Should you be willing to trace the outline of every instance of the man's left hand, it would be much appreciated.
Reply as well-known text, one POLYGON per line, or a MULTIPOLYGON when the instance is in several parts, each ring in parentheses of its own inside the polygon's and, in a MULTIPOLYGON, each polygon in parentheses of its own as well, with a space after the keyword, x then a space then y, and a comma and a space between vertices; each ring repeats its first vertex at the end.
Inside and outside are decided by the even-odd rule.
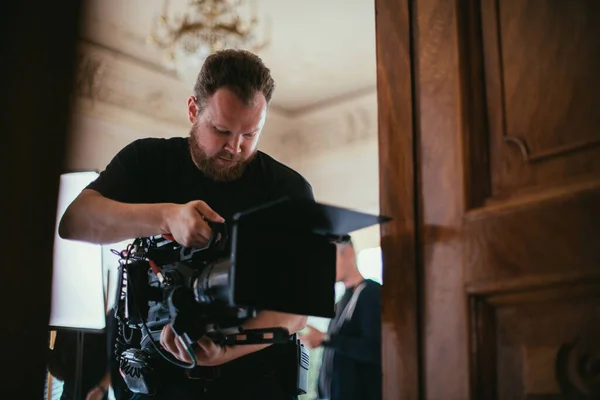
POLYGON ((299 334, 299 338, 309 350, 321 346, 323 341, 325 337, 325 334, 317 329, 307 324, 308 331, 303 334, 299 334))
POLYGON ((107 389, 102 387, 98 385, 90 390, 87 394, 86 396, 86 400, 100 400, 104 399, 106 392, 107 394, 107 389))
MULTIPOLYGON (((194 350, 194 352, 198 366, 213 366, 220 365, 228 361, 226 358, 227 348, 217 345, 210 338, 204 337, 197 341, 197 346, 194 350)), ((160 339, 160 344, 168 351, 172 354, 179 360, 188 363, 192 363, 192 360, 181 338, 175 335, 170 324, 162 328, 160 339)))

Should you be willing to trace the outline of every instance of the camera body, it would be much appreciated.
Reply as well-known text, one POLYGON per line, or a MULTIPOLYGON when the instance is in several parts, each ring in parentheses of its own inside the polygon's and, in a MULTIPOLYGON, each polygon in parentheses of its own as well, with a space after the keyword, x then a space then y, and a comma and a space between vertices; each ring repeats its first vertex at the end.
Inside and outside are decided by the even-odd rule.
POLYGON ((225 224, 211 223, 213 234, 207 246, 201 249, 184 247, 160 235, 138 238, 121 253, 118 297, 115 310, 120 329, 118 341, 121 345, 117 352, 121 374, 130 390, 135 393, 156 394, 160 381, 154 371, 166 368, 165 361, 178 367, 193 368, 195 365, 185 365, 166 354, 159 344, 162 329, 169 324, 176 334, 184 338, 193 352, 193 343, 203 337, 208 337, 219 345, 270 343, 289 343, 289 332, 283 328, 245 330, 241 327, 244 321, 255 316, 257 311, 251 307, 233 306, 230 301, 232 282, 232 270, 231 259, 223 254, 227 237, 225 224), (243 340, 238 336, 243 333, 243 340))
POLYGON ((245 330, 242 324, 262 310, 330 318, 334 316, 336 247, 332 242, 351 231, 382 222, 385 218, 318 203, 309 200, 284 198, 275 202, 236 214, 229 224, 210 223, 213 233, 205 248, 187 248, 160 235, 135 239, 120 255, 120 262, 115 314, 119 328, 116 348, 121 374, 130 390, 135 393, 154 394, 160 390, 162 372, 166 368, 192 369, 197 365, 184 363, 176 359, 160 346, 160 333, 167 324, 185 343, 191 358, 195 360, 194 345, 200 338, 208 337, 220 346, 268 343, 291 346, 290 357, 290 392, 296 395, 306 393, 309 360, 307 351, 297 338, 282 327, 245 330))

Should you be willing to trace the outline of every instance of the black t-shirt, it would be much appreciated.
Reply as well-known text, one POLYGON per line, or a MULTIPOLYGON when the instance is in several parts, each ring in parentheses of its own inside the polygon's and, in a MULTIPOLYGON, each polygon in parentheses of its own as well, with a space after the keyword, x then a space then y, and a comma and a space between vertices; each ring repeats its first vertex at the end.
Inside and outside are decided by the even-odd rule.
POLYGON ((232 182, 216 182, 204 176, 192 161, 187 138, 176 138, 167 139, 149 138, 136 140, 120 151, 96 180, 86 187, 97 191, 107 198, 127 203, 157 203, 166 202, 183 204, 193 200, 202 200, 227 221, 236 213, 288 196, 314 199, 311 186, 300 174, 260 151, 248 166, 241 178, 232 182))
MULTIPOLYGON (((86 188, 96 190, 105 197, 118 201, 132 204, 165 202, 183 204, 193 200, 203 200, 228 222, 236 213, 286 197, 306 198, 314 200, 311 186, 300 174, 264 153, 259 151, 238 180, 230 182, 216 182, 203 175, 194 164, 190 153, 188 139, 179 137, 166 139, 154 138, 139 139, 124 147, 111 161, 95 181, 89 184, 86 188)), ((270 363, 286 362, 282 351, 275 345, 232 362, 244 359, 256 361, 256 366, 261 365, 261 360, 270 363)))

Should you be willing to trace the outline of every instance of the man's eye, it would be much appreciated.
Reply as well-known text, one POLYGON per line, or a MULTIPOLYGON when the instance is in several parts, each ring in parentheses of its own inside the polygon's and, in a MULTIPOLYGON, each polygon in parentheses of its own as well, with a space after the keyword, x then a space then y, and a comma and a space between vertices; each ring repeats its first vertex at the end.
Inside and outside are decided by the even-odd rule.
POLYGON ((254 137, 256 135, 253 133, 245 133, 247 134, 242 135, 246 138, 250 139, 254 137))
POLYGON ((229 132, 226 130, 222 130, 215 127, 212 128, 218 133, 222 134, 226 134, 229 132))

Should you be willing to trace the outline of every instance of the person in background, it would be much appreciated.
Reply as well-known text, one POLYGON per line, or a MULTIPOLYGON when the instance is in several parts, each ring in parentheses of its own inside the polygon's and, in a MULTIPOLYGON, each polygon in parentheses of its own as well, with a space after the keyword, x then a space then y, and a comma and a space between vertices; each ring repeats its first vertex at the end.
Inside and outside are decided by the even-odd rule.
MULTIPOLYGON (((130 398, 123 381, 118 372, 118 366, 113 349, 114 345, 116 324, 112 311, 109 311, 106 317, 106 328, 100 332, 84 332, 81 358, 82 362, 82 368, 79 374, 79 398, 87 400, 107 400, 110 386, 116 400, 124 400, 130 398)), ((48 360, 48 367, 50 374, 63 382, 63 390, 60 400, 77 400, 77 373, 76 369, 78 354, 78 330, 59 329, 56 333, 55 341, 48 360)))
POLYGON ((336 281, 344 283, 345 292, 342 298, 337 302, 335 316, 330 322, 326 333, 308 325, 305 333, 301 333, 299 337, 306 347, 311 349, 323 346, 323 356, 318 379, 318 399, 337 400, 380 400, 382 395, 381 340, 381 285, 373 280, 365 279, 358 269, 353 245, 350 237, 346 236, 337 246, 336 273, 336 281))

